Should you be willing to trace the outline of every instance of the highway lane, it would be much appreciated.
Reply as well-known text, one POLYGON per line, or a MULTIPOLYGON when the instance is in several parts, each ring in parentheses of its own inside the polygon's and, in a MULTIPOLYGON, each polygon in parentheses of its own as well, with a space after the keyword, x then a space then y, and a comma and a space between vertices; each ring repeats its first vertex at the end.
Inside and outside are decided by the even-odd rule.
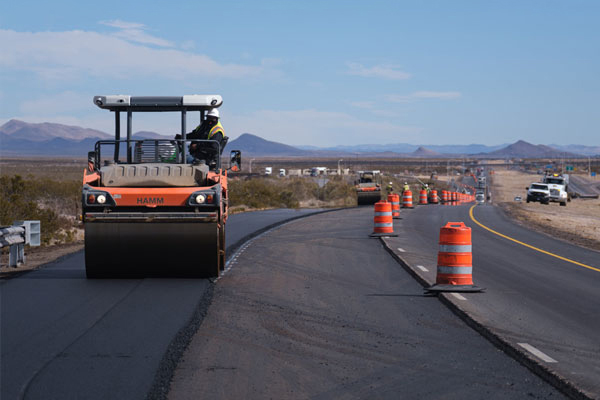
POLYGON ((584 177, 579 176, 571 174, 570 176, 569 189, 570 192, 573 192, 580 196, 598 196, 600 193, 600 183, 592 181, 584 177))
POLYGON ((467 326, 434 297, 423 295, 422 287, 383 249, 380 240, 368 238, 373 226, 373 207, 362 207, 313 216, 284 225, 256 239, 237 256, 232 268, 218 283, 207 315, 178 366, 169 395, 169 399, 235 399, 296 398, 329 399, 333 398, 380 399, 414 398, 481 399, 564 398, 557 391, 500 351, 467 326))
MULTIPOLYGON (((163 356, 178 333, 194 316, 203 297, 213 286, 208 280, 169 279, 85 280, 84 252, 77 252, 37 270, 9 280, 0 281, 1 318, 0 335, 0 398, 5 399, 126 399, 144 398, 151 388, 157 373, 164 365, 177 360, 163 360, 163 356)), ((228 221, 227 236, 228 250, 243 238, 280 221, 309 214, 319 210, 270 210, 232 215, 228 221)))
MULTIPOLYGON (((421 207, 402 213, 403 219, 395 224, 400 237, 388 241, 398 254, 412 266, 422 265, 430 272, 422 274, 432 283, 435 279, 436 259, 438 248, 439 228, 450 221, 462 221, 472 228, 474 281, 476 285, 487 288, 483 294, 465 294, 467 301, 461 303, 462 307, 484 324, 491 327, 515 346, 519 343, 529 343, 558 362, 549 363, 534 359, 594 397, 600 397, 600 335, 600 272, 553 257, 498 236, 482 228, 469 218, 470 206, 435 206, 421 207)), ((506 219, 498 208, 488 205, 478 205, 472 212, 478 221, 496 231, 522 242, 600 270, 600 253, 578 247, 543 234, 533 232, 506 219)))

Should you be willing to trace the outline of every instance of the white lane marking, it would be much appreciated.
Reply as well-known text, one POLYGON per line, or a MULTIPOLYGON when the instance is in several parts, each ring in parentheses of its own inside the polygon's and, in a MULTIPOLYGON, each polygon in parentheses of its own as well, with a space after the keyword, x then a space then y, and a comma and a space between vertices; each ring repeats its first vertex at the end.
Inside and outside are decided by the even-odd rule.
POLYGON ((452 293, 450 294, 459 300, 461 300, 466 301, 467 299, 463 296, 458 293, 452 293))
POLYGON ((557 361, 550 357, 533 346, 527 343, 516 343, 520 346, 542 360, 549 363, 557 363, 557 361))
POLYGON ((423 266, 421 265, 417 265, 417 269, 418 268, 424 272, 429 272, 429 270, 423 266))
POLYGON ((400 252, 404 252, 406 251, 402 248, 398 248, 398 249, 400 252))

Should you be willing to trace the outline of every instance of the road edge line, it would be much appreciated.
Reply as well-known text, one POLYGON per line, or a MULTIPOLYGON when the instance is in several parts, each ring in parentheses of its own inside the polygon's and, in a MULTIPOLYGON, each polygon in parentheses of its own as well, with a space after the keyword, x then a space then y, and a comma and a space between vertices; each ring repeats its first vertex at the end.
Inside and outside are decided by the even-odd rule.
MULTIPOLYGON (((440 293, 438 297, 442 303, 469 326, 496 347, 515 360, 565 395, 571 398, 579 400, 594 400, 594 397, 577 387, 570 381, 531 357, 526 353, 518 348, 491 328, 486 326, 479 320, 462 309, 459 304, 450 299, 448 294, 440 293)), ((383 246, 401 266, 425 288, 432 285, 423 277, 408 263, 397 254, 393 250, 382 237, 380 239, 383 246)))

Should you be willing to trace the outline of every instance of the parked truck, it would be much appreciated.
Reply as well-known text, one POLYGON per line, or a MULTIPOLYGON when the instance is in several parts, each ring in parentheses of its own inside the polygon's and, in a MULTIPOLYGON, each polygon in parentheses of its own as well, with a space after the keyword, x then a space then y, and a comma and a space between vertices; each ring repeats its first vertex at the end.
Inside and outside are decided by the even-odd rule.
POLYGON ((545 175, 542 182, 548 184, 549 194, 549 201, 554 202, 559 202, 560 206, 566 206, 568 201, 570 201, 570 197, 568 191, 569 175, 565 174, 563 175, 554 173, 556 174, 545 175))

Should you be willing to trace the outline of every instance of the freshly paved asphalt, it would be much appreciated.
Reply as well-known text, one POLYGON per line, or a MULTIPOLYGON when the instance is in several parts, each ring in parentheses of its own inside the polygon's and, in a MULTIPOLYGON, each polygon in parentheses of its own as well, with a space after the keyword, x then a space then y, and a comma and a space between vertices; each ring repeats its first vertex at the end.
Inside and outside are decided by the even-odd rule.
POLYGON ((373 226, 373 207, 363 207, 308 217, 280 227, 254 240, 231 261, 232 267, 216 286, 208 312, 176 371, 169 395, 171 399, 225 399, 306 398, 391 399, 406 398, 481 399, 564 398, 556 390, 499 350, 460 320, 435 297, 424 296, 422 288, 383 248, 380 240, 368 238, 373 226))
MULTIPOLYGON (((146 397, 154 383, 157 372, 165 363, 178 361, 163 359, 171 342, 193 317, 204 295, 213 285, 207 280, 169 279, 85 280, 83 252, 78 252, 37 270, 9 280, 0 281, 1 318, 0 335, 0 399, 138 399, 146 397)), ((312 213, 316 210, 272 210, 232 215, 228 222, 227 241, 229 250, 243 238, 280 221, 312 213)))
MULTIPOLYGON (((572 383, 592 398, 600 398, 600 290, 600 271, 589 269, 551 256, 498 236, 482 228, 471 220, 468 213, 471 205, 455 206, 441 206, 429 205, 401 211, 402 220, 395 222, 398 238, 385 239, 392 249, 429 283, 435 282, 439 233, 439 229, 448 222, 463 222, 472 229, 473 257, 473 277, 475 285, 487 288, 484 293, 462 294, 467 300, 458 302, 463 309, 517 347, 517 343, 529 343, 558 362, 549 364, 532 356, 534 361, 572 383), (417 265, 423 266, 428 272, 419 271, 417 265)), ((543 234, 533 232, 508 220, 496 206, 478 204, 473 211, 474 217, 489 228, 527 244, 600 270, 600 253, 572 245, 543 234)))

